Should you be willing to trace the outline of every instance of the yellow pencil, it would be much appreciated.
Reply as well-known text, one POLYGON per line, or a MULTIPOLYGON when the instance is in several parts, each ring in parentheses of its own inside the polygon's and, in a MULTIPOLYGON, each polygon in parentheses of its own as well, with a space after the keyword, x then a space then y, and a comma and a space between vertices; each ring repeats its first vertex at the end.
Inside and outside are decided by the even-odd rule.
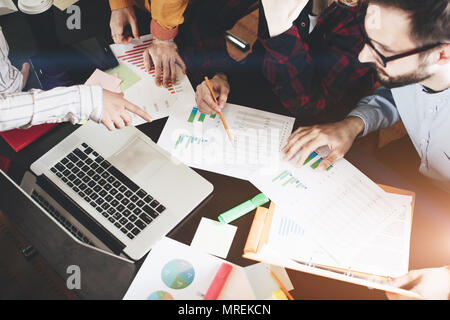
POLYGON ((294 300, 294 298, 292 296, 284 286, 278 278, 272 271, 273 270, 268 269, 272 277, 277 283, 280 288, 288 298, 290 300, 294 300))
MULTIPOLYGON (((219 112, 219 115, 221 119, 228 136, 230 141, 232 141, 232 138, 225 120, 221 112, 219 112)), ((218 102, 212 89, 211 85, 207 76, 205 76, 205 80, 211 94, 216 104, 218 105, 218 102)))

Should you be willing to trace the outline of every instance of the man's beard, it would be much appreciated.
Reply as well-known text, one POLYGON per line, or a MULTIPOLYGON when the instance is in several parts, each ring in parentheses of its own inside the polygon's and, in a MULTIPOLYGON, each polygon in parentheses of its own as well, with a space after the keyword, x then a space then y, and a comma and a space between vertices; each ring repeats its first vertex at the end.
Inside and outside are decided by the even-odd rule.
POLYGON ((403 75, 394 77, 390 76, 381 68, 374 64, 371 65, 376 69, 377 78, 382 85, 387 88, 396 88, 418 83, 422 82, 427 79, 433 75, 426 71, 426 66, 423 62, 415 71, 408 74, 403 75))

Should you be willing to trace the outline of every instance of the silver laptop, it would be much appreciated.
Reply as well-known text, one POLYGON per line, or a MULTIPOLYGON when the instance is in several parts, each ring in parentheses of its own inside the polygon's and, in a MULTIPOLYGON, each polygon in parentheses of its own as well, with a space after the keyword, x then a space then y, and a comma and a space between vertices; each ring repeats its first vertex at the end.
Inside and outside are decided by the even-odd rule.
POLYGON ((23 189, 52 213, 82 241, 102 249, 137 260, 147 253, 155 243, 172 229, 213 192, 213 186, 189 167, 172 159, 170 154, 159 147, 147 136, 133 126, 121 130, 109 131, 103 126, 90 121, 71 134, 31 165, 32 174, 26 174, 21 185, 23 189))

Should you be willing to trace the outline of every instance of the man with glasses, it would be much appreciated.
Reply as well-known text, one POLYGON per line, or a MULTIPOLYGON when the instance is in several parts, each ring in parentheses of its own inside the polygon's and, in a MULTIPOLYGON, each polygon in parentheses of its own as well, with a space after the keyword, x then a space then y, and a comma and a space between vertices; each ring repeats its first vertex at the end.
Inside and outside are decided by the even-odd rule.
MULTIPOLYGON (((330 124, 299 128, 293 133, 283 151, 286 160, 290 160, 301 150, 297 165, 302 165, 309 154, 321 146, 328 146, 332 152, 321 161, 320 168, 325 169, 347 153, 356 138, 385 127, 389 127, 401 119, 421 159, 420 172, 438 183, 446 191, 450 190, 450 26, 450 0, 369 0, 365 24, 364 38, 366 43, 359 56, 360 61, 371 65, 376 69, 378 78, 382 86, 375 91, 373 95, 362 99, 345 120, 330 124)), ((414 271, 393 283, 418 291, 426 297, 448 299, 450 290, 450 268, 443 268, 414 271)))

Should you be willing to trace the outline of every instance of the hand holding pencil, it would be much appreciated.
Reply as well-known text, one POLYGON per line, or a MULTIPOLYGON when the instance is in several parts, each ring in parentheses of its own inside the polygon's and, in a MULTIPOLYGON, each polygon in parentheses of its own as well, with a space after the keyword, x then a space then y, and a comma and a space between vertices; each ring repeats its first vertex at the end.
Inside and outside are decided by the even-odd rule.
POLYGON ((209 81, 213 94, 211 92, 209 88, 206 80, 196 87, 196 102, 201 113, 210 114, 217 114, 221 112, 227 101, 228 95, 230 90, 228 82, 226 76, 222 74, 218 74, 211 79, 209 81))
POLYGON ((206 76, 204 82, 197 87, 196 97, 196 101, 200 112, 207 114, 214 114, 218 113, 220 117, 229 139, 232 143, 233 140, 230 132, 226 122, 221 111, 225 105, 229 90, 228 82, 227 84, 226 80, 226 76, 220 74, 215 76, 211 81, 206 76), (219 92, 219 101, 217 101, 216 94, 217 88, 219 92), (210 83, 213 82, 213 85, 210 83))

